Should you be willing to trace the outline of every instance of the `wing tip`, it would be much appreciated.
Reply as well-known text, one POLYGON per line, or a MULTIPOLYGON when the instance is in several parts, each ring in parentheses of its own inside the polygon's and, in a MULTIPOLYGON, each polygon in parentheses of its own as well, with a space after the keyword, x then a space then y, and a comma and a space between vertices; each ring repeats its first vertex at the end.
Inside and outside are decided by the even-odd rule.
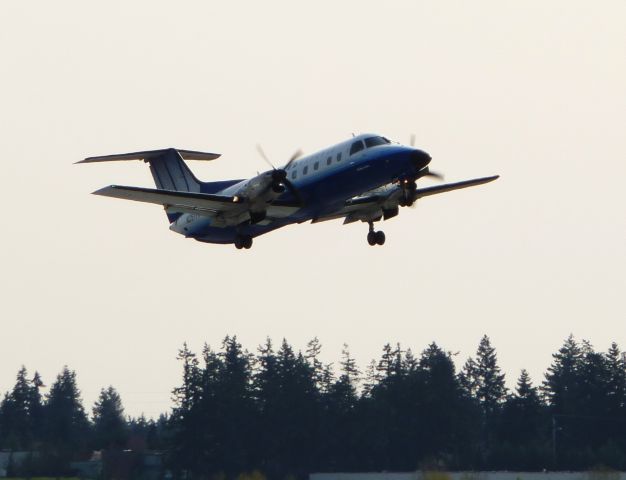
POLYGON ((106 196, 108 192, 112 191, 111 190, 116 188, 116 186, 114 185, 108 185, 92 192, 90 192, 94 195, 106 196))

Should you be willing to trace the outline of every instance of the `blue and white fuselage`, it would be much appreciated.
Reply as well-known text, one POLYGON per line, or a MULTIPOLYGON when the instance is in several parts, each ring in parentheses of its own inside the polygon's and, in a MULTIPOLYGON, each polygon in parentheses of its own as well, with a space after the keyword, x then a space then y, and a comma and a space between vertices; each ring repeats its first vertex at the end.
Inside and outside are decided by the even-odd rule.
MULTIPOLYGON (((288 177, 302 198, 304 206, 286 217, 258 224, 243 224, 232 227, 211 227, 212 219, 205 217, 195 217, 191 223, 187 216, 172 224, 172 229, 203 241, 215 243, 233 243, 237 235, 248 234, 255 237, 289 224, 300 223, 321 218, 343 208, 346 200, 368 191, 396 181, 403 177, 409 178, 430 163, 430 156, 422 151, 389 142, 363 149, 350 155, 351 146, 368 138, 383 138, 372 135, 361 135, 344 142, 294 161, 287 169, 288 177), (179 226, 186 224, 188 229, 185 233, 179 226)), ((253 179, 241 181, 216 193, 229 196, 238 196, 253 179)), ((297 200, 291 192, 287 190, 277 199, 276 203, 283 201, 295 204, 297 200)))
POLYGON ((284 168, 267 171, 249 179, 214 182, 202 182, 195 178, 184 162, 184 159, 211 160, 220 156, 216 154, 171 149, 87 158, 82 163, 116 160, 142 159, 149 163, 157 189, 133 187, 110 186, 93 193, 121 198, 160 204, 164 206, 170 220, 170 229, 187 237, 210 243, 233 243, 239 248, 250 248, 253 238, 289 224, 343 218, 348 222, 360 220, 370 224, 368 242, 372 245, 384 243, 384 233, 373 231, 373 222, 395 216, 399 206, 411 205, 419 197, 493 181, 497 176, 417 190, 416 181, 423 176, 438 176, 429 171, 430 156, 422 150, 391 142, 382 136, 374 134, 362 134, 313 154, 291 160, 284 168))

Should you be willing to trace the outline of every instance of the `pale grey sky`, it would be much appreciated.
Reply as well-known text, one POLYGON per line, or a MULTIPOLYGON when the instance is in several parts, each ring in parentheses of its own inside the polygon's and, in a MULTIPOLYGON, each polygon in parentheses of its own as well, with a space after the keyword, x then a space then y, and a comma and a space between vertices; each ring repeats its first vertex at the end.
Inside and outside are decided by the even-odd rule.
POLYGON ((10 389, 20 364, 39 370, 49 384, 65 363, 76 370, 88 409, 101 387, 111 384, 120 390, 128 413, 154 415, 171 407, 169 391, 181 378, 176 352, 185 340, 197 351, 205 340, 216 347, 226 334, 235 334, 251 350, 269 335, 278 342, 283 336, 300 349, 315 335, 323 342, 325 361, 336 361, 345 341, 363 368, 389 340, 420 351, 432 340, 459 354, 459 363, 474 352, 481 335, 490 334, 510 383, 526 367, 537 383, 563 340, 570 332, 604 350, 613 339, 626 349, 626 190, 626 3, 622 1, 326 1, 311 2, 5 1, 0 2, 0 143, 2 147, 0 315, 0 391, 10 389), (223 153, 221 160, 189 166, 205 180, 247 177, 266 167, 254 149, 258 141, 278 164, 300 147, 309 153, 362 131, 375 131, 405 143, 414 132, 419 146, 433 155, 432 168, 445 173, 449 181, 500 173, 496 183, 427 199, 383 225, 388 240, 383 249, 368 247, 365 224, 342 226, 340 222, 288 227, 258 239, 250 252, 197 243, 169 232, 165 216, 159 207, 88 195, 107 183, 153 186, 147 167, 140 163, 72 165, 87 156, 172 146, 223 153))

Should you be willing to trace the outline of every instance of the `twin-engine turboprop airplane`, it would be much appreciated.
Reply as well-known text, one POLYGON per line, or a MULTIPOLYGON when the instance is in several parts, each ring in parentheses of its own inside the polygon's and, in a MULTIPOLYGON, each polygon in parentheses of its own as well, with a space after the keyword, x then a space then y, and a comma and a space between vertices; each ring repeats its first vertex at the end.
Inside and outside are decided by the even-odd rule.
POLYGON ((290 224, 308 221, 315 223, 344 217, 344 224, 358 221, 367 222, 369 226, 367 240, 370 245, 382 245, 386 242, 384 232, 374 230, 374 222, 389 219, 397 215, 400 206, 409 206, 422 197, 487 183, 497 179, 497 175, 418 189, 415 182, 425 176, 442 178, 429 170, 430 156, 422 150, 392 142, 380 135, 363 134, 313 154, 301 157, 299 151, 281 168, 273 168, 250 179, 204 182, 197 180, 183 160, 215 160, 220 154, 174 149, 175 148, 87 158, 79 163, 130 160, 142 160, 149 164, 157 189, 112 185, 93 192, 94 194, 163 205, 172 231, 202 242, 227 244, 233 242, 237 249, 252 247, 253 238, 290 224))

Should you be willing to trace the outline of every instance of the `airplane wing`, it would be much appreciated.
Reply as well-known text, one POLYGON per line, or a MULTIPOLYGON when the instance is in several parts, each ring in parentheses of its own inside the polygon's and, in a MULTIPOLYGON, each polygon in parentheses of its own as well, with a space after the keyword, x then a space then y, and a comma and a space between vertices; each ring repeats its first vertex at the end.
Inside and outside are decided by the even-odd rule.
MULTIPOLYGON (((233 196, 164 190, 139 187, 111 185, 96 191, 92 194, 161 205, 164 207, 168 213, 189 213, 212 217, 217 215, 228 216, 240 215, 246 211, 247 207, 239 197, 233 196)), ((266 225, 275 220, 287 217, 299 209, 301 205, 295 205, 289 202, 276 201, 267 206, 267 218, 259 224, 266 225)), ((219 222, 214 226, 223 226, 219 222)))
MULTIPOLYGON (((397 208, 402 195, 402 188, 396 184, 390 184, 362 195, 357 196, 347 200, 343 208, 337 211, 312 220, 315 223, 345 217, 344 223, 349 223, 360 220, 367 221, 383 216, 385 210, 389 211, 397 208)), ((415 200, 424 197, 479 185, 491 182, 499 178, 499 174, 494 176, 484 177, 458 182, 422 188, 415 191, 415 200)))
POLYGON ((491 182, 499 178, 499 174, 494 176, 484 177, 465 181, 428 187, 416 190, 416 199, 432 195, 475 186, 491 182))
POLYGON ((96 191, 92 194, 161 205, 171 212, 192 213, 202 213, 213 214, 232 211, 241 208, 238 197, 210 194, 152 189, 148 188, 125 186, 111 185, 96 191))

